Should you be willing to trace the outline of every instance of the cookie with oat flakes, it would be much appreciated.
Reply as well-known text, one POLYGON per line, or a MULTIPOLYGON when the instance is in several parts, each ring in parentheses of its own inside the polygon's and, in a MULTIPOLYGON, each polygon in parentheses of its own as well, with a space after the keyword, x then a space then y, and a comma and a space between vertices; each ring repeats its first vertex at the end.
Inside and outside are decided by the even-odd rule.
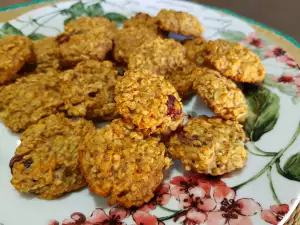
POLYGON ((33 45, 32 41, 28 38, 24 36, 12 35, 7 35, 0 39, 0 72, 1 70, 0 77, 0 84, 4 84, 14 79, 15 76, 27 62, 34 63, 35 59, 33 51, 33 45))
POLYGON ((168 133, 177 129, 183 122, 184 116, 182 110, 182 105, 181 100, 177 92, 173 86, 161 76, 153 74, 146 70, 140 70, 132 71, 128 70, 124 76, 118 79, 115 89, 115 98, 117 111, 125 120, 134 124, 138 129, 146 134, 153 134, 168 133))
POLYGON ((242 92, 233 81, 223 76, 217 71, 205 68, 199 68, 193 71, 194 82, 193 87, 195 91, 212 109, 215 113, 225 119, 236 120, 242 122, 246 119, 248 112, 248 108, 244 94, 242 92))
POLYGON ((158 27, 155 23, 155 18, 151 17, 149 14, 143 13, 137 13, 136 15, 132 17, 128 20, 124 21, 124 27, 148 27, 146 28, 151 29, 155 32, 159 32, 158 27))
POLYGON ((33 124, 37 123, 40 119, 48 116, 57 113, 60 107, 62 107, 63 103, 60 92, 60 85, 59 74, 54 70, 49 70, 48 72, 33 74, 17 79, 15 83, 10 84, 4 87, 0 94, 0 118, 4 123, 8 127, 14 132, 18 132, 24 130, 33 124))
POLYGON ((136 52, 130 55, 129 60, 128 66, 129 70, 133 70, 137 69, 142 70, 148 70, 153 73, 161 75, 166 75, 174 73, 177 69, 181 67, 187 63, 186 54, 186 49, 178 42, 172 39, 163 39, 159 37, 158 38, 144 42, 136 51, 136 52))
POLYGON ((116 24, 105 18, 101 16, 91 17, 86 16, 82 16, 77 19, 73 20, 72 20, 64 26, 65 30, 65 32, 70 33, 75 32, 73 33, 81 32, 85 32, 95 28, 101 28, 104 30, 111 32, 116 32, 117 30, 116 24))
POLYGON ((263 81, 265 77, 264 68, 258 56, 251 51, 249 49, 238 43, 228 41, 220 39, 213 41, 209 41, 205 44, 205 48, 204 53, 205 63, 211 67, 215 68, 217 70, 223 75, 233 80, 238 82, 253 83, 259 83, 263 81))
POLYGON ((10 164, 12 175, 11 183, 18 191, 26 193, 34 193, 38 198, 47 199, 55 199, 66 193, 80 189, 86 185, 84 178, 81 174, 79 166, 79 157, 78 146, 87 132, 94 127, 92 123, 83 119, 73 120, 67 118, 62 114, 56 114, 43 119, 36 124, 29 127, 21 136, 21 143, 16 150, 14 157, 11 159, 10 164))
POLYGON ((196 17, 186 12, 180 12, 172 10, 162 9, 158 14, 155 19, 156 19, 156 22, 162 30, 171 32, 184 35, 185 36, 201 37, 201 36, 204 31, 204 29, 202 25, 196 17))
POLYGON ((146 41, 150 41, 158 37, 158 32, 152 29, 150 29, 146 26, 142 26, 138 27, 130 26, 131 27, 126 27, 119 30, 114 40, 114 49, 113 51, 114 59, 120 62, 123 62, 128 63, 129 58, 131 54, 135 52, 138 48, 140 46, 146 41))
POLYGON ((244 146, 244 142, 246 141, 246 137, 242 127, 238 122, 215 117, 210 118, 205 116, 191 119, 183 128, 172 135, 168 144, 168 152, 175 158, 181 160, 184 168, 189 171, 192 170, 204 174, 209 174, 215 176, 224 174, 245 167, 247 160, 247 151, 244 146))
POLYGON ((184 47, 186 48, 187 52, 187 58, 192 62, 199 66, 202 66, 204 63, 204 57, 203 52, 205 48, 205 44, 206 42, 204 38, 200 37, 199 37, 192 40, 185 40, 184 43, 184 47))
POLYGON ((54 37, 48 37, 41 40, 37 40, 33 42, 33 50, 36 57, 36 71, 39 72, 43 72, 49 69, 59 70, 60 66, 60 54, 59 47, 54 37))
POLYGON ((154 192, 161 182, 163 178, 163 170, 168 168, 172 161, 166 155, 165 145, 161 143, 159 138, 145 136, 140 132, 135 130, 135 126, 126 122, 121 119, 116 119, 109 125, 98 130, 94 129, 90 130, 79 147, 80 151, 80 165, 82 172, 85 177, 91 191, 103 197, 111 197, 109 201, 109 205, 120 204, 128 208, 134 206, 138 207, 151 200, 154 196, 154 192))
POLYGON ((74 69, 65 71, 61 76, 61 93, 65 109, 70 116, 83 116, 89 118, 105 119, 110 120, 116 116, 114 97, 114 90, 118 73, 110 61, 97 62, 99 61, 87 60, 89 61, 83 61, 77 65, 74 69))
POLYGON ((105 58, 107 53, 112 49, 113 45, 113 40, 116 33, 113 31, 108 31, 101 27, 99 28, 95 28, 91 30, 87 31, 82 31, 67 33, 67 32, 60 35, 56 38, 56 40, 59 46, 60 52, 62 59, 62 63, 64 67, 72 67, 81 61, 86 60, 94 60, 103 61, 105 58))

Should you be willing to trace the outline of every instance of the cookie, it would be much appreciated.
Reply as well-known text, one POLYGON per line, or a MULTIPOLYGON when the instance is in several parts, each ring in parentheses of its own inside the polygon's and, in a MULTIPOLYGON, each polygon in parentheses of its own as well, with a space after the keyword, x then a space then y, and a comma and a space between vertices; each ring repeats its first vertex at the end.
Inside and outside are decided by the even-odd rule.
POLYGON ((192 93, 193 81, 194 81, 193 76, 193 72, 197 67, 195 64, 191 63, 185 63, 187 64, 180 66, 182 67, 177 68, 177 70, 173 73, 165 76, 166 81, 167 80, 173 85, 180 96, 183 99, 187 97, 192 93))
POLYGON ((170 10, 162 9, 158 14, 156 18, 157 23, 162 30, 171 32, 184 35, 185 36, 189 36, 200 37, 204 31, 203 27, 197 18, 197 17, 185 12, 179 12, 172 10, 170 10))
POLYGON ((64 101, 65 109, 70 116, 83 116, 89 118, 106 119, 110 120, 116 116, 115 109, 114 94, 114 90, 118 73, 111 62, 105 61, 101 62, 89 60, 90 61, 84 61, 80 63, 72 70, 68 70, 63 73, 61 77, 61 93, 63 101, 64 101))
POLYGON ((165 156, 166 152, 164 144, 159 142, 159 138, 149 137, 145 137, 142 133, 135 130, 134 125, 126 123, 121 118, 113 121, 110 125, 98 130, 93 129, 88 132, 80 146, 80 164, 82 172, 85 177, 91 191, 105 198, 110 196, 109 205, 120 204, 128 208, 134 206, 140 206, 152 199, 155 190, 159 185, 163 178, 163 170, 168 168, 172 161, 165 156))
POLYGON ((34 63, 35 59, 33 52, 33 45, 32 41, 28 38, 24 36, 11 35, 7 35, 0 39, 0 72, 1 70, 0 77, 0 85, 8 82, 14 79, 15 76, 27 62, 34 63))
POLYGON ((200 69, 200 68, 193 72, 194 82, 193 86, 196 93, 212 108, 215 113, 225 119, 232 120, 236 120, 242 122, 246 119, 248 112, 248 108, 244 94, 242 92, 233 81, 223 76, 219 72, 209 69, 204 68, 200 69))
POLYGON ((204 38, 200 37, 199 37, 192 40, 185 40, 184 42, 184 46, 186 49, 187 54, 187 58, 198 66, 203 66, 204 62, 204 57, 203 52, 205 48, 205 44, 206 42, 204 38))
POLYGON ((50 70, 46 73, 33 74, 17 79, 17 81, 4 87, 0 94, 0 118, 4 123, 8 127, 14 132, 18 132, 24 130, 29 126, 38 122, 42 118, 56 113, 63 104, 60 93, 60 88, 59 74, 52 70, 50 70))
POLYGON ((172 39, 163 39, 159 37, 149 41, 147 41, 139 47, 135 53, 131 54, 128 65, 129 70, 133 70, 137 69, 142 70, 148 70, 153 73, 161 75, 168 75, 174 73, 178 68, 187 63, 186 54, 186 49, 178 42, 172 39))
POLYGON ((39 72, 44 72, 49 69, 59 70, 60 66, 60 54, 59 47, 54 37, 49 37, 41 40, 37 40, 33 42, 33 50, 36 57, 36 71, 39 72))
POLYGON ((11 160, 10 165, 12 173, 11 184, 20 192, 35 194, 38 198, 47 199, 55 199, 66 193, 80 189, 86 185, 84 177, 80 174, 78 145, 82 140, 84 135, 91 129, 93 129, 93 124, 83 119, 73 120, 67 118, 62 114, 52 115, 39 121, 38 123, 29 127, 21 136, 21 143, 16 150, 15 155, 11 160))
POLYGON ((123 28, 121 29, 116 36, 114 42, 114 49, 113 51, 114 59, 118 61, 119 62, 123 62, 128 63, 129 58, 131 54, 135 52, 144 42, 149 41, 154 39, 158 36, 158 32, 153 29, 150 29, 146 26, 142 26, 138 27, 130 26, 131 27, 123 28))
POLYGON ((205 116, 191 119, 182 129, 177 131, 170 139, 168 150, 172 157, 181 160, 183 166, 187 171, 192 170, 204 174, 209 174, 215 176, 220 175, 242 168, 246 165, 247 157, 247 151, 244 146, 244 142, 246 137, 241 125, 237 122, 223 119, 217 117, 209 118, 205 116))
POLYGON ((72 20, 64 26, 65 30, 65 32, 70 33, 75 32, 73 33, 80 32, 85 32, 95 28, 103 28, 104 30, 111 31, 115 32, 117 29, 116 24, 105 18, 101 16, 91 17, 86 16, 82 16, 77 19, 73 20, 72 20))
POLYGON ((136 15, 132 17, 128 20, 124 21, 124 27, 136 27, 134 28, 144 27, 144 28, 146 27, 154 32, 158 32, 158 27, 155 23, 155 18, 151 17, 149 14, 143 13, 137 13, 136 15))
POLYGON ((249 49, 238 43, 228 41, 219 39, 214 41, 208 41, 205 46, 205 63, 211 67, 216 69, 223 75, 233 80, 238 82, 255 83, 259 83, 263 81, 265 77, 264 68, 258 56, 251 51, 249 49))
POLYGON ((81 61, 86 60, 95 60, 102 61, 105 59, 106 55, 112 48, 113 44, 113 40, 115 36, 115 32, 108 31, 100 27, 101 28, 96 28, 91 30, 87 32, 78 32, 64 33, 58 36, 56 40, 59 46, 62 59, 62 63, 64 67, 72 67, 81 61))
POLYGON ((182 110, 182 105, 181 100, 177 92, 173 86, 161 76, 153 74, 146 70, 138 70, 134 71, 127 71, 124 76, 118 79, 115 89, 115 98, 117 111, 125 120, 134 124, 138 129, 146 134, 153 134, 168 133, 174 130, 183 123, 184 116, 182 110))

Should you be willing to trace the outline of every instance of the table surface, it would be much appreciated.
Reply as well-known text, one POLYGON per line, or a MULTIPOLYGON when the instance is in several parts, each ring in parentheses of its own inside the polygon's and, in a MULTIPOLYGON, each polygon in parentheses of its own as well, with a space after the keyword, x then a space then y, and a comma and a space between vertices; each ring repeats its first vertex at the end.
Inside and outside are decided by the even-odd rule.
MULTIPOLYGON (((257 21, 291 36, 299 42, 300 42, 300 0, 235 0, 189 0, 196 2, 230 10, 241 15, 257 21)), ((33 0, 0 0, 0 7, 3 7, 16 4, 31 2, 33 0)))

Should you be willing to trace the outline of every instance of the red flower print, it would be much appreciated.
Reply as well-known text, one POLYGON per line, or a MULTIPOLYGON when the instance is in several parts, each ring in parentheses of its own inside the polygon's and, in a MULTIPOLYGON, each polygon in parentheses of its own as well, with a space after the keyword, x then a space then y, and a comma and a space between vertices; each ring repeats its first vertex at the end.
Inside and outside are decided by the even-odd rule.
POLYGON ((48 225, 59 225, 59 222, 55 220, 52 220, 48 222, 48 225))
POLYGON ((277 61, 287 64, 290 67, 300 69, 300 67, 296 62, 294 59, 287 55, 286 51, 279 47, 273 47, 265 54, 265 58, 276 58, 277 61))
POLYGON ((216 202, 210 198, 206 198, 206 191, 199 187, 195 187, 191 189, 190 189, 188 194, 182 194, 179 196, 180 208, 187 211, 177 216, 176 221, 181 218, 184 221, 180 221, 184 224, 188 224, 191 225, 204 223, 207 219, 207 212, 214 210, 216 207, 216 202))
POLYGON ((155 216, 143 211, 139 210, 138 210, 133 214, 133 218, 136 224, 137 225, 164 225, 164 223, 158 220, 155 216))
POLYGON ((247 38, 246 36, 242 41, 244 43, 248 45, 254 46, 256 48, 264 48, 264 44, 262 40, 263 39, 261 39, 254 33, 250 33, 247 38))
POLYGON ((274 77, 272 78, 273 80, 278 82, 281 83, 293 85, 291 87, 295 88, 297 93, 297 97, 300 93, 300 74, 295 76, 285 74, 279 77, 274 77))
POLYGON ((279 224, 279 223, 283 218, 289 211, 289 206, 286 204, 282 204, 278 206, 274 205, 270 207, 272 208, 265 210, 263 210, 261 214, 261 218, 265 221, 271 224, 275 225, 279 224))
POLYGON ((70 217, 72 218, 63 220, 62 225, 71 225, 78 224, 80 225, 85 223, 86 221, 86 219, 85 215, 79 212, 74 212, 70 217))
POLYGON ((127 224, 121 221, 125 219, 125 218, 129 216, 129 211, 123 208, 119 207, 112 207, 109 212, 109 216, 108 214, 107 216, 103 209, 99 208, 94 210, 91 216, 87 218, 86 219, 86 223, 90 225, 97 225, 125 225, 127 224))
POLYGON ((292 76, 288 75, 283 75, 277 79, 278 82, 285 83, 291 83, 295 82, 294 78, 292 76))
POLYGON ((202 175, 194 174, 196 175, 192 174, 190 175, 182 176, 178 176, 173 178, 170 183, 174 185, 175 185, 171 190, 171 195, 176 197, 178 199, 181 194, 188 193, 190 189, 194 188, 195 187, 200 187, 204 190, 205 190, 207 198, 208 197, 210 197, 211 187, 222 185, 227 185, 222 181, 221 181, 219 177, 206 176, 202 175))
POLYGON ((157 204, 162 205, 166 205, 169 201, 171 197, 170 192, 170 184, 162 184, 156 189, 155 194, 155 196, 150 202, 145 204, 141 207, 138 209, 144 211, 144 212, 148 212, 155 209, 157 204))
POLYGON ((218 186, 214 188, 214 193, 213 195, 215 200, 218 204, 218 210, 208 213, 208 217, 207 222, 208 225, 253 225, 252 221, 250 217, 256 214, 262 210, 260 204, 249 198, 244 198, 236 200, 236 194, 234 190, 226 186, 218 186))

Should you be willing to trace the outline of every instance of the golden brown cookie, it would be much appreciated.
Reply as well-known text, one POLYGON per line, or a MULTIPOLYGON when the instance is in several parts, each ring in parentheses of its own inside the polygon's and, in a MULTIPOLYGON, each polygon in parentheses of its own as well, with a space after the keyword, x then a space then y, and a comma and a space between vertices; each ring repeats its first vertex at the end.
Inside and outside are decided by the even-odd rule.
POLYGON ((174 73, 178 68, 187 63, 186 54, 186 49, 178 42, 172 39, 163 39, 159 37, 153 40, 147 41, 139 47, 135 53, 131 54, 128 65, 129 70, 133 70, 137 69, 142 70, 148 70, 156 74, 162 75, 166 75, 174 73))
POLYGON ((213 41, 208 41, 205 45, 205 60, 206 64, 216 69, 223 75, 235 81, 239 82, 254 83, 258 83, 263 81, 265 77, 264 68, 258 56, 251 51, 249 49, 238 43, 228 41, 220 39, 213 41))
POLYGON ((87 61, 80 62, 73 70, 68 70, 63 73, 61 77, 61 93, 68 115, 73 116, 83 116, 88 118, 107 119, 109 120, 115 116, 114 90, 118 73, 111 62, 107 61, 100 62, 91 60, 87 61))
POLYGON ((74 120, 68 119, 61 113, 56 115, 52 115, 39 121, 38 123, 29 127, 21 136, 21 143, 10 162, 12 177, 11 183, 18 191, 26 193, 32 193, 43 199, 55 199, 66 193, 77 190, 85 186, 86 182, 80 172, 79 163, 79 155, 78 146, 87 132, 94 127, 92 123, 82 119, 74 120))
POLYGON ((131 54, 135 52, 138 48, 140 46, 146 41, 150 41, 158 37, 158 33, 154 29, 150 29, 146 26, 142 26, 138 27, 131 26, 126 28, 122 28, 117 34, 114 41, 114 48, 113 52, 114 56, 114 59, 120 62, 123 62, 128 63, 129 58, 131 54))
POLYGON ((187 52, 187 58, 192 62, 199 66, 202 66, 204 63, 204 57, 203 52, 205 48, 205 43, 206 43, 205 39, 201 37, 198 37, 192 40, 185 40, 184 43, 184 47, 186 48, 187 52))
POLYGON ((33 43, 33 49, 36 56, 36 62, 37 66, 36 71, 41 72, 43 72, 49 69, 59 70, 60 66, 60 54, 59 47, 54 37, 49 37, 44 39, 35 41, 33 43))
POLYGON ((149 137, 145 137, 142 133, 135 130, 134 125, 126 123, 121 118, 113 121, 110 125, 98 130, 93 129, 89 131, 80 147, 80 166, 88 184, 90 190, 95 193, 104 197, 112 196, 108 203, 111 205, 118 203, 128 208, 132 206, 140 206, 151 199, 154 195, 155 190, 161 182, 163 178, 163 170, 168 168, 172 161, 166 156, 166 152, 164 144, 159 142, 159 138, 149 137))
POLYGON ((11 35, 7 35, 0 39, 0 72, 1 70, 0 77, 0 84, 3 84, 13 80, 18 71, 28 62, 34 62, 35 58, 33 52, 33 45, 32 41, 28 38, 24 36, 11 35))
POLYGON ((53 70, 50 70, 45 73, 33 74, 17 79, 17 81, 4 87, 0 94, 0 118, 4 123, 5 125, 15 132, 18 132, 25 129, 29 126, 38 122, 42 118, 56 113, 63 104, 59 90, 60 88, 59 74, 53 70))
POLYGON ((101 28, 95 28, 87 32, 81 32, 83 31, 78 32, 64 33, 60 35, 56 38, 57 42, 59 45, 61 55, 64 67, 70 67, 74 66, 79 62, 85 60, 95 60, 102 61, 105 59, 106 55, 112 48, 113 44, 113 40, 115 36, 115 32, 108 31, 100 27, 101 28))
POLYGON ((183 123, 183 116, 181 99, 173 86, 161 76, 153 74, 146 70, 137 70, 135 71, 127 71, 124 76, 118 79, 115 89, 115 97, 117 112, 127 121, 136 125, 137 129, 147 134, 153 134, 168 133, 174 130, 183 123))
POLYGON ((158 14, 156 18, 157 24, 159 25, 160 29, 171 32, 184 35, 185 36, 189 36, 200 37, 204 31, 203 27, 197 18, 197 17, 185 12, 178 12, 178 11, 162 9, 158 14))
POLYGON ((208 174, 215 176, 220 175, 242 168, 246 165, 247 157, 247 151, 244 147, 244 143, 246 137, 241 125, 237 122, 223 119, 217 117, 209 118, 205 116, 191 119, 183 128, 184 129, 178 131, 171 137, 168 150, 172 157, 181 160, 183 167, 187 170, 193 170, 199 173, 208 174))
POLYGON ((107 19, 101 16, 94 17, 82 16, 80 18, 73 20, 72 20, 64 26, 65 28, 65 32, 69 33, 74 32, 85 32, 95 28, 102 28, 108 31, 112 31, 115 32, 117 28, 115 23, 114 23, 107 19))
POLYGON ((203 68, 199 68, 193 71, 194 83, 193 88, 198 95, 212 108, 215 113, 225 119, 232 120, 236 120, 242 122, 246 119, 248 112, 248 108, 244 94, 242 92, 233 81, 223 76, 218 72, 214 70, 203 68))
POLYGON ((142 27, 146 27, 153 30, 153 32, 158 32, 158 27, 155 23, 155 18, 151 17, 149 14, 143 13, 137 13, 136 15, 132 17, 128 20, 124 21, 124 27, 136 27, 134 28, 142 27))

